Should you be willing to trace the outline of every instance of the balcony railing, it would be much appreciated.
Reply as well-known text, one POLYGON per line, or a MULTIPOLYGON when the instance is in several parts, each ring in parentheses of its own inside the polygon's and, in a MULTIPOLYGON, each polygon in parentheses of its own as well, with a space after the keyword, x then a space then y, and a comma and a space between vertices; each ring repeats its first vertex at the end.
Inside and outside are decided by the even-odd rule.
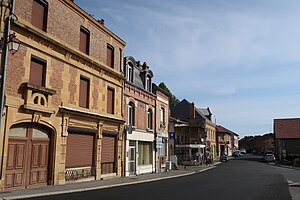
POLYGON ((25 83, 24 86, 24 94, 23 92, 24 98, 24 108, 30 110, 42 112, 50 114, 54 114, 54 110, 52 107, 52 97, 56 92, 56 91, 51 89, 36 85, 29 83, 25 83))

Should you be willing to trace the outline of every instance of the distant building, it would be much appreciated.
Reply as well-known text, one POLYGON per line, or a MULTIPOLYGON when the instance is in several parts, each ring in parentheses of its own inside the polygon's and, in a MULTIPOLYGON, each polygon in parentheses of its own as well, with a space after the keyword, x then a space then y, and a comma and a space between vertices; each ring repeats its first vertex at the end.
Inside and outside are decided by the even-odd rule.
POLYGON ((273 133, 269 133, 261 136, 247 136, 239 140, 239 148, 244 148, 249 153, 257 153, 262 154, 268 151, 270 151, 274 152, 275 147, 274 146, 274 135, 273 133))
POLYGON ((217 156, 221 156, 224 153, 229 156, 231 156, 234 149, 234 135, 238 135, 237 134, 230 130, 220 125, 217 125, 216 130, 217 128, 217 142, 216 140, 217 146, 217 156))
POLYGON ((288 119, 274 119, 274 126, 275 142, 275 146, 276 154, 279 160, 282 161, 286 159, 291 161, 295 159, 300 157, 300 118, 290 118, 288 119))

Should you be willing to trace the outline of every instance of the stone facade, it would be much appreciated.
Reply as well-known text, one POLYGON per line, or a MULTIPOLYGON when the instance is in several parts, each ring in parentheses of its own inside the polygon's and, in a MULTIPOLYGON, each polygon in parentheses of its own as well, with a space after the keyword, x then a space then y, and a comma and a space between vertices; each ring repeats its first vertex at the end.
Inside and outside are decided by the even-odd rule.
MULTIPOLYGON (((21 46, 17 54, 8 56, 6 91, 5 115, 2 119, 1 150, 1 189, 5 190, 6 185, 8 185, 6 173, 9 165, 8 156, 10 152, 12 127, 24 126, 29 127, 42 127, 47 129, 50 142, 49 147, 47 174, 46 180, 47 184, 65 184, 68 170, 66 166, 67 148, 68 137, 70 130, 75 130, 81 134, 85 133, 92 134, 94 143, 92 162, 90 173, 91 177, 82 180, 100 179, 110 175, 121 176, 121 170, 123 119, 122 106, 124 79, 122 72, 119 51, 123 52, 125 42, 85 12, 70 0, 47 0, 47 26, 46 31, 41 30, 31 24, 33 0, 15 0, 15 13, 18 18, 11 27, 11 32, 15 32, 17 37, 21 42, 21 46), (113 173, 109 174, 103 174, 101 164, 102 140, 104 132, 115 136, 115 157, 113 173), (43 86, 37 86, 29 83, 32 57, 42 60, 46 67, 44 76, 45 82, 43 86), (89 30, 89 55, 79 51, 80 26, 82 26, 89 30), (88 91, 88 104, 86 108, 79 106, 81 77, 89 80, 88 91), (107 66, 106 61, 106 49, 108 44, 114 48, 114 68, 107 66), (108 97, 108 87, 114 91, 113 103, 113 114, 107 113, 108 97)), ((75 168, 75 172, 79 174, 81 169, 75 168)), ((73 181, 81 181, 78 177, 73 181)), ((27 188, 26 184, 20 188, 27 188)), ((13 185, 10 189, 14 189, 13 185)))

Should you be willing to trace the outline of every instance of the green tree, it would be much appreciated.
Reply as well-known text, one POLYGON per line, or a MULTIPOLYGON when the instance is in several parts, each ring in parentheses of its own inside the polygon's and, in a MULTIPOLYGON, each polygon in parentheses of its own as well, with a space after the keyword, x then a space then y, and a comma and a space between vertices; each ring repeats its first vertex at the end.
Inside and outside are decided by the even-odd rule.
POLYGON ((166 91, 167 92, 171 94, 170 103, 173 107, 174 106, 178 104, 179 102, 180 104, 180 100, 174 95, 172 93, 165 84, 166 83, 162 82, 159 84, 159 87, 166 91))

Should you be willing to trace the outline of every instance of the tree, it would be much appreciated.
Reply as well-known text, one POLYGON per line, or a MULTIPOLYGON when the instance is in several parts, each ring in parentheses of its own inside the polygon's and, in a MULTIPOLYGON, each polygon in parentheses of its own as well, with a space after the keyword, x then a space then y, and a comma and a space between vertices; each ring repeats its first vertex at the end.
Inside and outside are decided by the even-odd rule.
POLYGON ((171 92, 165 84, 164 82, 161 82, 159 85, 160 88, 171 94, 170 103, 173 107, 174 106, 178 104, 179 102, 180 104, 180 101, 176 96, 171 93, 171 92))

